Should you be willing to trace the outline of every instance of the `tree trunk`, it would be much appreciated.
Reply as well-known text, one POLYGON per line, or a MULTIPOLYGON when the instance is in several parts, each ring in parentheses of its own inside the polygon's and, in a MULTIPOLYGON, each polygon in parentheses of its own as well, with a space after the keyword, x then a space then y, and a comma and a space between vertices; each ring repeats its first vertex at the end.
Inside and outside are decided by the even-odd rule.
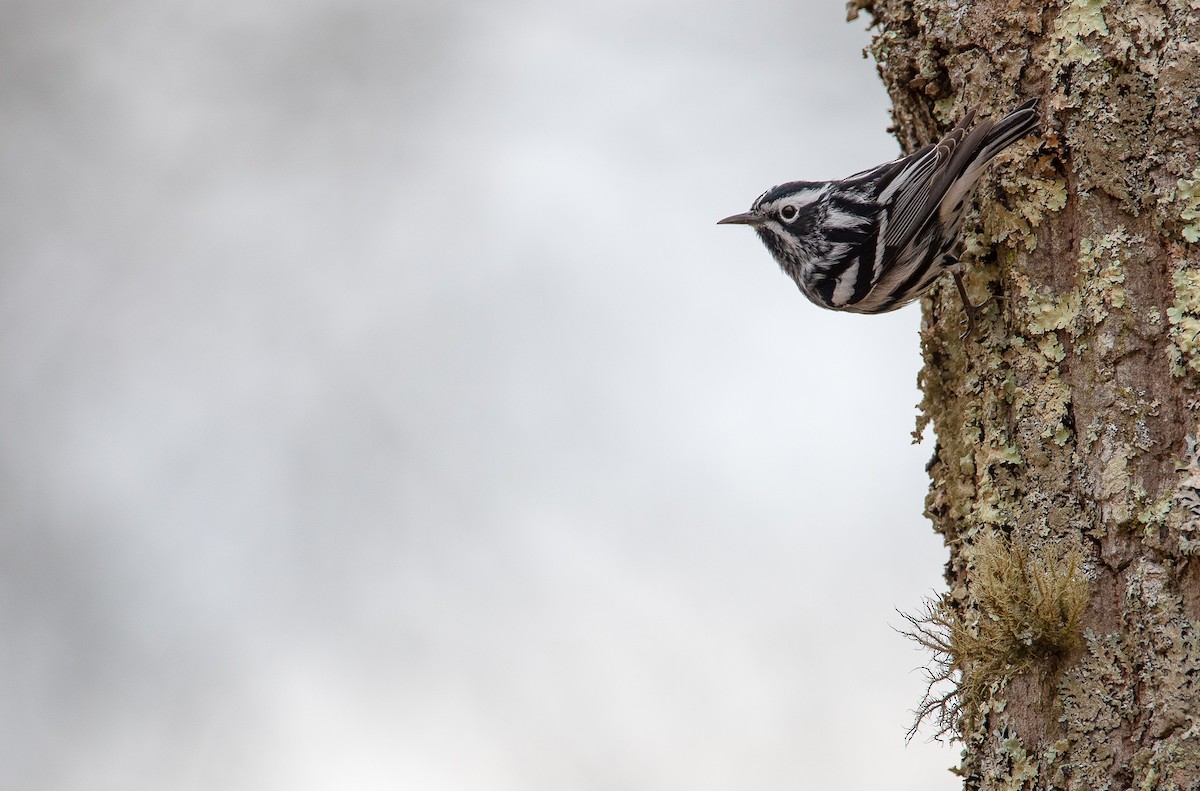
POLYGON ((976 302, 994 293, 1007 297, 988 306, 970 339, 962 340, 963 311, 950 279, 924 300, 921 429, 932 423, 937 438, 926 511, 949 548, 948 592, 914 620, 917 638, 939 652, 934 675, 952 685, 942 696, 935 687, 925 708, 965 744, 961 771, 968 789, 1196 789, 1200 787, 1200 562, 1200 454, 1195 443, 1200 381, 1200 3, 1183 0, 1118 3, 1082 0, 1045 5, 1027 0, 854 0, 850 13, 871 12, 878 31, 870 48, 894 103, 895 132, 908 151, 937 138, 970 108, 998 117, 1032 96, 1041 97, 1042 133, 1012 147, 983 179, 964 238, 969 290, 976 302))

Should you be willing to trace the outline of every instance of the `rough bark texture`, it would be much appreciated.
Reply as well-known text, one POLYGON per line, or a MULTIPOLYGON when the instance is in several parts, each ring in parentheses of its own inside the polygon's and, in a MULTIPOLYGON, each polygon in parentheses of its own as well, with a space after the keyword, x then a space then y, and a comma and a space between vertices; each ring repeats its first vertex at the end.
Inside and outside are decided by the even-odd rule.
POLYGON ((908 151, 936 138, 973 106, 983 115, 1001 115, 1029 97, 1042 96, 1043 135, 1010 148, 981 184, 965 242, 969 289, 977 301, 994 292, 1008 298, 989 307, 973 341, 961 341, 962 311, 951 283, 944 283, 924 302, 921 428, 931 422, 937 435, 926 511, 949 547, 948 590, 923 627, 946 643, 944 661, 960 685, 952 724, 965 745, 961 770, 970 789, 1200 789, 1200 553, 1200 459, 1192 439, 1200 434, 1200 2, 1181 0, 1117 3, 1083 0, 1045 4, 1018 0, 855 0, 850 12, 869 11, 877 30, 871 49, 893 101, 895 131, 908 151), (1039 647, 1037 618, 1017 603, 998 602, 988 586, 1024 561, 1023 584, 1042 590, 1037 574, 1077 579, 1087 596, 1080 618, 1059 621, 1076 636, 1039 647), (1027 629, 1010 629, 1015 659, 981 662, 979 628, 1005 619, 1030 622, 1027 629), (1019 553, 1014 567, 982 556, 1007 546, 1019 553), (1079 568, 1070 565, 1070 547, 1079 547, 1079 568))

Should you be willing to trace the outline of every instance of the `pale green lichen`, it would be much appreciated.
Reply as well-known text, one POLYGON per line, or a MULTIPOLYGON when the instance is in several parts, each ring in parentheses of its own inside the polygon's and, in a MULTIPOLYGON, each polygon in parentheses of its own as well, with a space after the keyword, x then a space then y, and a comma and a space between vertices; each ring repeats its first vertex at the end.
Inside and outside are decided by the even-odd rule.
POLYGON ((1168 567, 1143 557, 1126 568, 1121 598, 1124 606, 1120 627, 1106 634, 1083 633, 1087 650, 1065 673, 1058 687, 1062 724, 1071 746, 1073 788, 1112 788, 1112 769, 1119 762, 1134 775, 1119 787, 1142 789, 1195 788, 1195 769, 1200 763, 1200 731, 1195 716, 1198 692, 1193 679, 1200 670, 1200 631, 1188 616, 1182 598, 1169 582, 1168 567), (1108 735, 1123 728, 1132 729, 1134 746, 1141 746, 1130 758, 1117 756, 1108 735))
POLYGON ((1125 276, 1123 267, 1125 252, 1131 243, 1145 241, 1140 237, 1131 236, 1122 225, 1115 230, 1098 239, 1083 238, 1080 243, 1079 261, 1084 277, 1095 297, 1091 305, 1094 323, 1098 323, 1103 318, 1101 305, 1119 309, 1125 307, 1127 296, 1124 288, 1125 276))
POLYGON ((1071 744, 1072 778, 1079 788, 1110 787, 1109 772, 1115 758, 1104 736, 1129 720, 1136 711, 1133 678, 1123 636, 1119 633, 1098 635, 1090 628, 1084 630, 1085 653, 1080 662, 1068 671, 1058 690, 1064 714, 1062 720, 1071 744))
POLYGON ((1052 45, 1049 55, 1050 62, 1055 65, 1070 63, 1089 64, 1101 58, 1100 52, 1086 44, 1085 40, 1094 34, 1103 37, 1109 36, 1109 29, 1103 12, 1104 0, 1072 0, 1061 12, 1055 22, 1054 31, 1051 37, 1052 45))
POLYGON ((1186 556, 1200 554, 1200 444, 1192 435, 1186 438, 1187 446, 1183 459, 1176 467, 1181 476, 1175 492, 1164 496, 1152 508, 1148 507, 1140 517, 1146 527, 1145 533, 1147 537, 1157 536, 1161 527, 1173 524, 1177 526, 1179 536, 1178 543, 1180 553, 1186 556))
POLYGON ((1098 479, 1094 485, 1093 493, 1097 501, 1103 503, 1113 524, 1124 524, 1133 519, 1139 506, 1130 495, 1130 463, 1137 455, 1132 445, 1122 439, 1114 425, 1110 423, 1105 428, 1096 448, 1092 449, 1091 454, 1099 464, 1098 479))
POLYGON ((1079 254, 1080 280, 1083 285, 1057 295, 1045 287, 1033 287, 1023 275, 1014 276, 1017 286, 1024 295, 1023 308, 1024 329, 1031 336, 1037 338, 1036 347, 1049 362, 1057 364, 1065 358, 1066 352, 1060 340, 1053 335, 1056 331, 1067 330, 1072 339, 1078 340, 1085 332, 1087 324, 1098 325, 1106 318, 1111 310, 1125 308, 1127 303, 1124 266, 1130 245, 1144 241, 1143 237, 1131 235, 1123 226, 1097 239, 1085 238, 1081 240, 1079 254))
POLYGON ((956 123, 960 120, 961 112, 959 109, 959 104, 958 97, 951 95, 935 101, 933 107, 933 111, 936 118, 943 124, 952 125, 956 123))
POLYGON ((1055 295, 1046 287, 1021 289, 1025 295, 1023 328, 1031 335, 1038 336, 1064 329, 1070 330, 1073 335, 1078 334, 1074 324, 1080 313, 1081 307, 1080 293, 1075 289, 1061 295, 1055 295))
POLYGON ((1037 418, 1044 427, 1041 433, 1042 438, 1053 438, 1060 447, 1069 439, 1070 431, 1065 427, 1071 401, 1071 389, 1062 380, 1057 369, 1047 372, 1044 386, 1035 396, 1031 395, 1024 401, 1031 415, 1037 418))
POLYGON ((1048 770, 1053 769, 1049 779, 1051 788, 1066 786, 1066 773, 1069 767, 1069 762, 1059 762, 1060 757, 1069 756, 1071 744, 1069 739, 1060 739, 1045 748, 1042 758, 1042 764, 1048 770))
POLYGON ((1181 230, 1182 236, 1190 243, 1200 242, 1200 167, 1192 171, 1192 179, 1178 179, 1177 186, 1176 199, 1181 201, 1183 205, 1179 217, 1186 223, 1181 230))
MULTIPOLYGON (((1030 253, 1037 248, 1037 238, 1034 230, 1041 225, 1049 214, 1059 212, 1067 205, 1067 183, 1055 173, 1046 158, 1037 159, 1035 167, 1004 173, 998 182, 1006 192, 1014 197, 1009 209, 997 201, 987 202, 981 214, 985 232, 993 243, 1007 242, 1012 244, 1021 243, 1030 253)), ((1015 161, 1024 162, 1030 160, 1029 151, 1018 145, 1012 155, 1015 161)), ((1037 142, 1031 141, 1026 144, 1031 147, 1037 142)))
POLYGON ((1171 358, 1173 374, 1177 377, 1183 376, 1189 369, 1195 373, 1200 373, 1200 271, 1188 269, 1177 269, 1172 276, 1175 293, 1175 303, 1165 311, 1171 326, 1171 344, 1168 350, 1171 358))
POLYGON ((1065 358, 1066 353, 1064 348, 1056 335, 1046 335, 1041 338, 1038 343, 1038 348, 1048 360, 1054 363, 1059 363, 1065 358))
POLYGON ((1011 442, 1006 433, 990 428, 985 432, 979 416, 968 414, 964 418, 956 447, 963 451, 956 461, 962 475, 960 480, 971 481, 972 495, 963 502, 969 503, 970 511, 962 516, 973 524, 997 525, 1007 523, 1011 518, 1008 506, 1010 492, 1003 480, 1008 477, 1001 472, 1006 467, 1018 466, 1024 463, 1019 447, 1011 442))
POLYGON ((1023 463, 1019 449, 1014 445, 1006 443, 1002 438, 993 433, 985 444, 974 452, 974 462, 976 466, 987 468, 997 464, 1006 465, 1018 465, 1023 463))
POLYGON ((1038 761, 1030 755, 1016 735, 1000 740, 996 754, 999 760, 1008 765, 998 773, 996 788, 1000 791, 1022 791, 1028 782, 1038 777, 1038 761))

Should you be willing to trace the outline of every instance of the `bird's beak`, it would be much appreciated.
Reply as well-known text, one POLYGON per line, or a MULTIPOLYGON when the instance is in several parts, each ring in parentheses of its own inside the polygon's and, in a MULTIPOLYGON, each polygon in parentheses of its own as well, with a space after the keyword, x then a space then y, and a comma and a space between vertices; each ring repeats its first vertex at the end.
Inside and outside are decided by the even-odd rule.
POLYGON ((761 225, 764 219, 755 212, 745 212, 747 213, 736 214, 719 220, 717 224, 741 224, 755 226, 761 225))

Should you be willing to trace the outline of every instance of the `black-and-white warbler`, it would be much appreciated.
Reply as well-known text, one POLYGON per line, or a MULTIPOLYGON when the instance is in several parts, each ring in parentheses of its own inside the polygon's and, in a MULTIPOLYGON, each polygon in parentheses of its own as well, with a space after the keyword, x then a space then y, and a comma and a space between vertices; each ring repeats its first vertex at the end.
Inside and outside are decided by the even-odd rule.
POLYGON ((967 312, 969 333, 976 307, 968 300, 954 249, 959 235, 963 214, 978 179, 994 156, 1038 126, 1037 99, 1031 100, 998 122, 987 118, 972 126, 973 110, 938 143, 928 145, 913 154, 834 182, 791 182, 769 189, 754 202, 750 211, 722 219, 718 223, 752 225, 778 263, 809 300, 824 308, 862 313, 884 313, 920 298, 943 272, 951 271, 967 312))

